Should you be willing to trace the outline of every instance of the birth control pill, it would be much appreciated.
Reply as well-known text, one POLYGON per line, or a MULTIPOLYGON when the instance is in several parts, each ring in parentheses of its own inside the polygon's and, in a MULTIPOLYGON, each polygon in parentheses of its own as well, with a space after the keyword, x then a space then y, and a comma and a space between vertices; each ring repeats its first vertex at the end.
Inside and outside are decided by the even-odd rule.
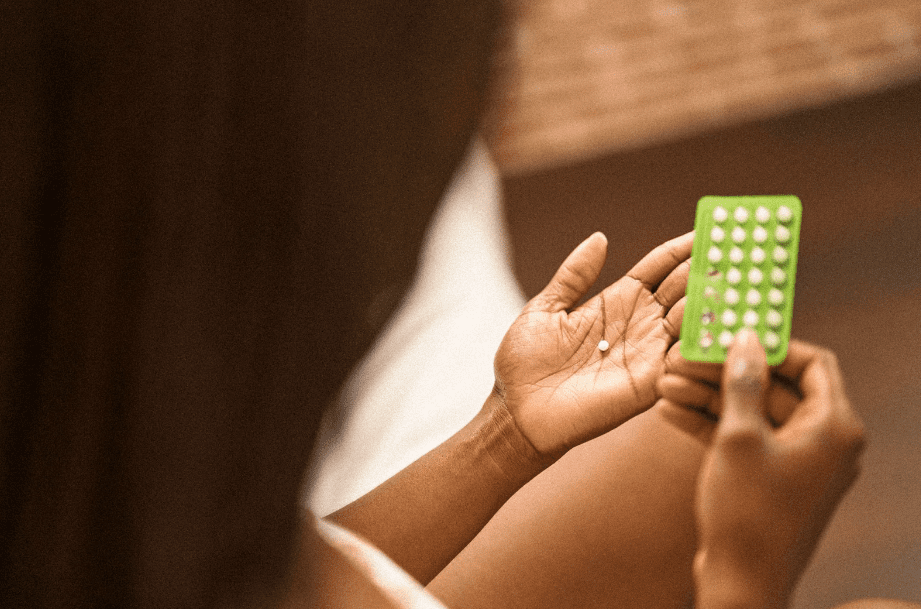
POLYGON ((776 310, 771 309, 767 313, 765 318, 768 325, 773 328, 779 328, 782 323, 782 315, 776 310))
POLYGON ((762 224, 767 223, 770 219, 770 213, 768 209, 763 206, 759 206, 755 212, 755 216, 757 221, 762 224))
POLYGON ((720 249, 716 247, 711 247, 708 253, 708 260, 713 263, 719 262, 722 258, 722 253, 720 249))
POLYGON ((713 217, 715 221, 722 223, 728 219, 728 212, 725 208, 721 206, 717 206, 713 211, 713 217))
POLYGON ((727 330, 725 330, 720 333, 719 338, 719 343, 722 347, 727 348, 732 344, 733 338, 733 333, 727 330))
POLYGON ((780 339, 778 335, 773 332, 769 331, 765 333, 763 341, 766 348, 770 350, 776 349, 780 344, 780 339))
POLYGON ((768 302, 772 305, 777 306, 783 303, 784 298, 783 296, 783 292, 773 287, 768 294, 768 302))
POLYGON ((771 270, 771 281, 774 285, 779 286, 785 282, 786 278, 786 273, 781 269, 776 267, 771 270))
POLYGON ((780 264, 784 263, 788 260, 789 256, 788 252, 782 247, 777 246, 773 251, 772 256, 774 261, 780 264))
POLYGON ((738 304, 739 300, 739 294, 736 290, 732 288, 728 288, 724 295, 724 299, 727 304, 731 306, 738 304))
POLYGON ((793 217, 793 213, 791 209, 785 205, 781 206, 777 209, 777 217, 780 221, 785 223, 790 221, 793 217))
POLYGON ((725 232, 722 228, 718 226, 714 226, 711 231, 711 240, 715 243, 721 243, 725 237, 725 232))
POLYGON ((753 327, 757 325, 759 318, 757 312, 753 310, 747 310, 743 316, 743 322, 746 326, 753 327))
POLYGON ((742 276, 741 272, 738 268, 732 267, 727 273, 726 277, 728 282, 732 285, 737 285, 741 280, 742 276))
POLYGON ((761 226, 756 226, 753 231, 753 240, 757 243, 764 243, 767 239, 768 234, 766 229, 761 226))
POLYGON ((740 206, 735 209, 733 216, 736 221, 740 223, 743 223, 747 221, 749 217, 749 213, 747 208, 740 206))
POLYGON ((790 230, 785 226, 780 225, 776 227, 775 234, 775 238, 778 243, 787 243, 790 238, 790 230))
POLYGON ((750 255, 753 262, 757 264, 760 264, 764 262, 766 258, 766 252, 762 248, 758 247, 754 247, 752 250, 750 255))
POLYGON ((762 282, 763 278, 763 272, 758 268, 754 267, 749 270, 748 275, 748 281, 753 285, 758 285, 762 282))
POLYGON ((744 258, 744 254, 742 250, 737 247, 733 247, 729 254, 729 260, 735 264, 738 264, 742 262, 744 258))
POLYGON ((707 349, 713 345, 714 339, 712 333, 706 330, 701 336, 699 343, 702 348, 707 349))
POLYGON ((758 290, 754 289, 750 289, 746 295, 746 302, 752 306, 756 306, 760 303, 762 298, 761 294, 758 290))
POLYGON ((746 237, 746 232, 741 226, 737 226, 733 228, 731 235, 733 242, 740 244, 744 242, 746 237))
POLYGON ((723 311, 721 318, 722 323, 724 326, 731 327, 737 323, 738 319, 737 313, 731 309, 727 309, 723 311))

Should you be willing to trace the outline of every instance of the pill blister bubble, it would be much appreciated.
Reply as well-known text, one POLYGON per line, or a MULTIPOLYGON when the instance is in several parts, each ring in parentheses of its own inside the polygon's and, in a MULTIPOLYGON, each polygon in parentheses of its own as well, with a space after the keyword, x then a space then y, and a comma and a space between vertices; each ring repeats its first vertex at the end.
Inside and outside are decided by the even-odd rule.
POLYGON ((719 262, 722 258, 722 253, 720 249, 716 247, 711 247, 708 253, 708 260, 713 263, 719 262))
POLYGON ((750 289, 746 295, 746 301, 749 305, 753 306, 757 306, 761 301, 761 294, 758 290, 750 289))
POLYGON ((729 254, 730 261, 734 263, 734 264, 738 264, 742 262, 744 258, 744 252, 739 248, 733 247, 729 254))
POLYGON ((737 313, 731 309, 727 309, 723 311, 721 318, 722 323, 724 326, 731 327, 737 323, 738 319, 737 313))
POLYGON ((756 285, 760 284, 763 279, 763 273, 760 269, 756 268, 751 268, 748 273, 748 279, 751 284, 756 285))
POLYGON ((768 294, 768 302, 773 305, 777 306, 783 303, 783 292, 773 287, 768 294))
POLYGON ((787 227, 783 226, 776 226, 775 237, 778 243, 787 243, 790 238, 790 231, 787 227))
POLYGON ((751 252, 751 258, 754 263, 759 264, 763 263, 766 258, 766 252, 762 248, 758 247, 754 247, 751 252))
POLYGON ((725 208, 721 206, 717 206, 713 211, 713 217, 715 221, 720 222, 725 222, 728 218, 728 212, 725 208))
POLYGON ((737 285, 741 280, 742 276, 741 271, 737 268, 734 267, 729 269, 727 273, 727 281, 732 285, 737 285))
POLYGON ((711 231, 711 239, 714 243, 718 243, 722 242, 725 237, 725 232, 722 228, 718 226, 714 226, 711 231))
POLYGON ((782 318, 781 314, 777 311, 772 309, 766 313, 766 321, 769 326, 773 328, 779 328, 782 323, 782 318))
POLYGON ((773 332, 769 331, 764 334, 764 344, 769 350, 773 350, 777 348, 780 344, 780 339, 778 335, 773 332))
POLYGON ((757 243, 764 243, 767 239, 768 234, 766 229, 761 226, 757 226, 753 231, 753 240, 757 243))
POLYGON ((781 264, 785 263, 789 257, 788 252, 784 248, 777 246, 774 250, 772 256, 774 261, 781 264))
POLYGON ((743 323, 749 327, 753 327, 757 325, 758 321, 758 314, 753 310, 749 310, 744 313, 743 318, 743 323))
POLYGON ((737 226, 733 228, 731 235, 733 242, 740 244, 745 241, 746 235, 746 231, 741 227, 737 226))
POLYGON ((755 214, 756 220, 760 223, 767 223, 770 219, 770 213, 768 209, 763 206, 760 206, 756 209, 755 214))
POLYGON ((724 295, 724 299, 726 303, 732 306, 736 305, 739 301, 739 295, 738 291, 732 288, 726 290, 724 295))
POLYGON ((792 219, 793 215, 792 211, 789 207, 785 206, 780 206, 777 210, 777 215, 778 219, 782 222, 788 222, 792 219))
POLYGON ((732 344, 733 338, 733 333, 727 330, 725 330, 719 334, 719 343, 722 347, 727 348, 732 344))

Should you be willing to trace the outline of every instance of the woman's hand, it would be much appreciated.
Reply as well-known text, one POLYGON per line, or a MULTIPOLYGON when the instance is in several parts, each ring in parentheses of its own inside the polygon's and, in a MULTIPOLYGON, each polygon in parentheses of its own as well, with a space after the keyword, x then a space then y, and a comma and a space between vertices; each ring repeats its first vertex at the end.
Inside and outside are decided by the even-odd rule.
POLYGON ((558 457, 572 447, 611 430, 651 406, 656 399, 655 382, 664 371, 666 351, 677 339, 683 307, 675 305, 684 297, 688 274, 693 232, 664 243, 645 257, 624 277, 577 308, 570 310, 594 283, 605 261, 607 241, 601 233, 595 233, 571 253, 544 290, 530 301, 503 339, 495 359, 495 394, 513 418, 519 431, 541 456, 558 457), (608 342, 607 350, 599 350, 601 340, 608 342))
POLYGON ((802 396, 776 429, 767 417, 769 372, 763 351, 754 333, 747 329, 737 335, 722 372, 722 411, 699 477, 696 504, 699 545, 694 567, 698 590, 698 609, 785 607, 831 515, 858 473, 858 458, 863 446, 863 427, 847 400, 836 359, 829 351, 792 341, 787 358, 776 372, 794 385, 802 396))

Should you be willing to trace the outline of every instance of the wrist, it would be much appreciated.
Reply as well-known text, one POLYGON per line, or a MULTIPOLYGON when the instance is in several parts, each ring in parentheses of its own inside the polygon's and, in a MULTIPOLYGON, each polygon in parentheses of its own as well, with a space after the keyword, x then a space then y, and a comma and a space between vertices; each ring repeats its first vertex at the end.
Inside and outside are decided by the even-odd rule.
POLYGON ((698 551, 694 561, 694 572, 696 591, 695 609, 783 609, 788 606, 789 592, 784 585, 773 583, 773 579, 765 570, 767 559, 754 557, 752 561, 746 561, 715 556, 704 551, 698 551))
POLYGON ((493 463, 510 482, 523 485, 557 460, 560 455, 545 455, 538 451, 530 441, 521 431, 503 399, 496 391, 492 391, 477 417, 478 422, 476 435, 477 441, 490 456, 493 463))

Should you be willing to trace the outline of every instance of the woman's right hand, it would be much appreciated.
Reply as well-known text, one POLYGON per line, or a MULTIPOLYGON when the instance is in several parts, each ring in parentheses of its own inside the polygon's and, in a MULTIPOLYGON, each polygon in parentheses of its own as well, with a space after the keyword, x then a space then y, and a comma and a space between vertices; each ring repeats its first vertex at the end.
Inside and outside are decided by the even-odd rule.
POLYGON ((839 367, 832 353, 804 343, 792 342, 787 359, 779 370, 795 384, 802 398, 781 424, 775 427, 769 420, 767 395, 770 377, 763 350, 753 332, 745 330, 737 336, 723 368, 720 392, 722 411, 698 479, 696 513, 698 528, 698 550, 694 563, 698 609, 782 607, 787 604, 795 586, 835 508, 859 472, 858 459, 863 447, 863 426, 846 397, 839 367))

